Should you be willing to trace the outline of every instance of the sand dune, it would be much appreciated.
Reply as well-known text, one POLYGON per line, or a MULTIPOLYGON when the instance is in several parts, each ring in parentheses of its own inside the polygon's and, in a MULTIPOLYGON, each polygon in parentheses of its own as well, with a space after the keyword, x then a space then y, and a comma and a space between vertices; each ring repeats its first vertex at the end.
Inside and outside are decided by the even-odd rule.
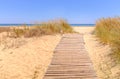
MULTIPOLYGON (((47 68, 52 58, 54 48, 55 48, 59 41, 60 41, 61 37, 60 35, 49 35, 47 36, 43 36, 39 38, 22 38, 14 39, 6 38, 5 36, 1 36, 5 38, 3 39, 1 39, 0 46, 0 79, 42 79, 47 68)), ((94 30, 95 27, 74 27, 74 30, 80 33, 84 34, 85 46, 93 63, 93 65, 99 79, 119 79, 120 67, 119 65, 114 62, 116 61, 109 56, 109 55, 111 52, 109 45, 105 45, 101 44, 99 40, 92 34, 94 30)))
MULTIPOLYGON (((46 70, 46 69, 50 62, 53 54, 53 51, 59 41, 61 37, 60 35, 51 35, 47 36, 44 36, 39 38, 19 39, 19 40, 25 41, 24 45, 16 47, 13 46, 13 47, 3 49, 3 46, 0 46, 0 79, 42 79, 43 76, 46 70)), ((10 40, 9 38, 8 42, 10 40)), ((18 39, 16 40, 17 42, 18 40, 18 39)))

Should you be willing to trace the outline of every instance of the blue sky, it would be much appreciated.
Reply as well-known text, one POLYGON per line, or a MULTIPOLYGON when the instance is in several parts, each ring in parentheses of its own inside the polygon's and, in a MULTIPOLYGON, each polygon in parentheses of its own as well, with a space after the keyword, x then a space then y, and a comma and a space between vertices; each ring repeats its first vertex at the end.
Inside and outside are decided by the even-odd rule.
POLYGON ((0 23, 31 23, 45 21, 52 19, 58 18, 62 18, 66 19, 69 23, 95 23, 96 20, 102 17, 110 17, 119 16, 120 14, 120 0, 0 0, 0 23))

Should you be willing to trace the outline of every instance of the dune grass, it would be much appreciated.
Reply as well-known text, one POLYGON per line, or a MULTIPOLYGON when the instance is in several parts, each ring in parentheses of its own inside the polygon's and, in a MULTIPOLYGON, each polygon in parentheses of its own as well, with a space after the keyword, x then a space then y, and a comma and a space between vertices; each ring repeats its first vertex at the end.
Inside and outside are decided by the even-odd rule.
POLYGON ((42 22, 44 23, 37 24, 33 26, 27 27, 29 26, 25 26, 25 25, 20 27, 16 27, 12 29, 12 35, 11 33, 12 37, 20 37, 22 36, 27 37, 39 36, 44 35, 59 34, 70 33, 74 33, 74 31, 72 27, 67 23, 68 22, 62 19, 58 20, 53 20, 46 22, 42 22))
POLYGON ((120 17, 115 17, 113 18, 103 18, 97 21, 96 24, 95 32, 96 36, 100 38, 101 41, 105 44, 109 44, 111 47, 113 51, 112 56, 113 56, 119 60, 120 62, 120 17))

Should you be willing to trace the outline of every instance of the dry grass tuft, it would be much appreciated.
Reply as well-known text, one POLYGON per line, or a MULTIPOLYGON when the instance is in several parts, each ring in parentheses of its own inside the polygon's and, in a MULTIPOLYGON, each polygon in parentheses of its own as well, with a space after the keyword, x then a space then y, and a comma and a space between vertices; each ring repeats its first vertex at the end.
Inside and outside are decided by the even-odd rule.
POLYGON ((36 36, 47 35, 56 34, 71 33, 75 33, 73 30, 73 29, 65 20, 61 19, 59 20, 53 20, 46 22, 40 23, 42 24, 37 24, 33 26, 27 27, 29 26, 25 26, 14 28, 13 28, 10 36, 13 37, 17 38, 18 37, 24 36, 25 37, 31 37, 36 36))
POLYGON ((115 56, 116 59, 117 57, 120 61, 120 17, 117 17, 113 18, 104 18, 97 21, 96 26, 95 32, 96 36, 100 38, 100 39, 103 43, 108 44, 112 47, 113 51, 112 56, 115 56))
POLYGON ((61 19, 59 20, 53 20, 46 22, 40 23, 42 24, 38 24, 31 26, 25 26, 27 25, 12 27, 0 27, 0 45, 3 46, 3 49, 15 47, 19 47, 19 45, 20 45, 24 42, 19 41, 18 39, 25 38, 23 37, 28 38, 33 37, 37 37, 45 35, 61 34, 66 33, 75 33, 72 28, 65 20, 61 19), (6 34, 1 33, 3 32, 6 34), (15 37, 16 39, 14 39, 15 37), (8 41, 9 40, 11 41, 8 41))

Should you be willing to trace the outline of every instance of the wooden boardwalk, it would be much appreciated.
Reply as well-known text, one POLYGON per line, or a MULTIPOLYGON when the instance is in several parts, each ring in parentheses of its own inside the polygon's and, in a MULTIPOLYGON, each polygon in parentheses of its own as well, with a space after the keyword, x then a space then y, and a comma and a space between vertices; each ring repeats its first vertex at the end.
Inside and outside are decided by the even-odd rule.
POLYGON ((85 51, 83 36, 82 34, 66 34, 65 36, 64 34, 60 42, 57 46, 55 50, 55 52, 51 63, 48 68, 46 73, 43 79, 97 79, 96 75, 93 68, 92 63, 90 59, 86 50, 85 51))

